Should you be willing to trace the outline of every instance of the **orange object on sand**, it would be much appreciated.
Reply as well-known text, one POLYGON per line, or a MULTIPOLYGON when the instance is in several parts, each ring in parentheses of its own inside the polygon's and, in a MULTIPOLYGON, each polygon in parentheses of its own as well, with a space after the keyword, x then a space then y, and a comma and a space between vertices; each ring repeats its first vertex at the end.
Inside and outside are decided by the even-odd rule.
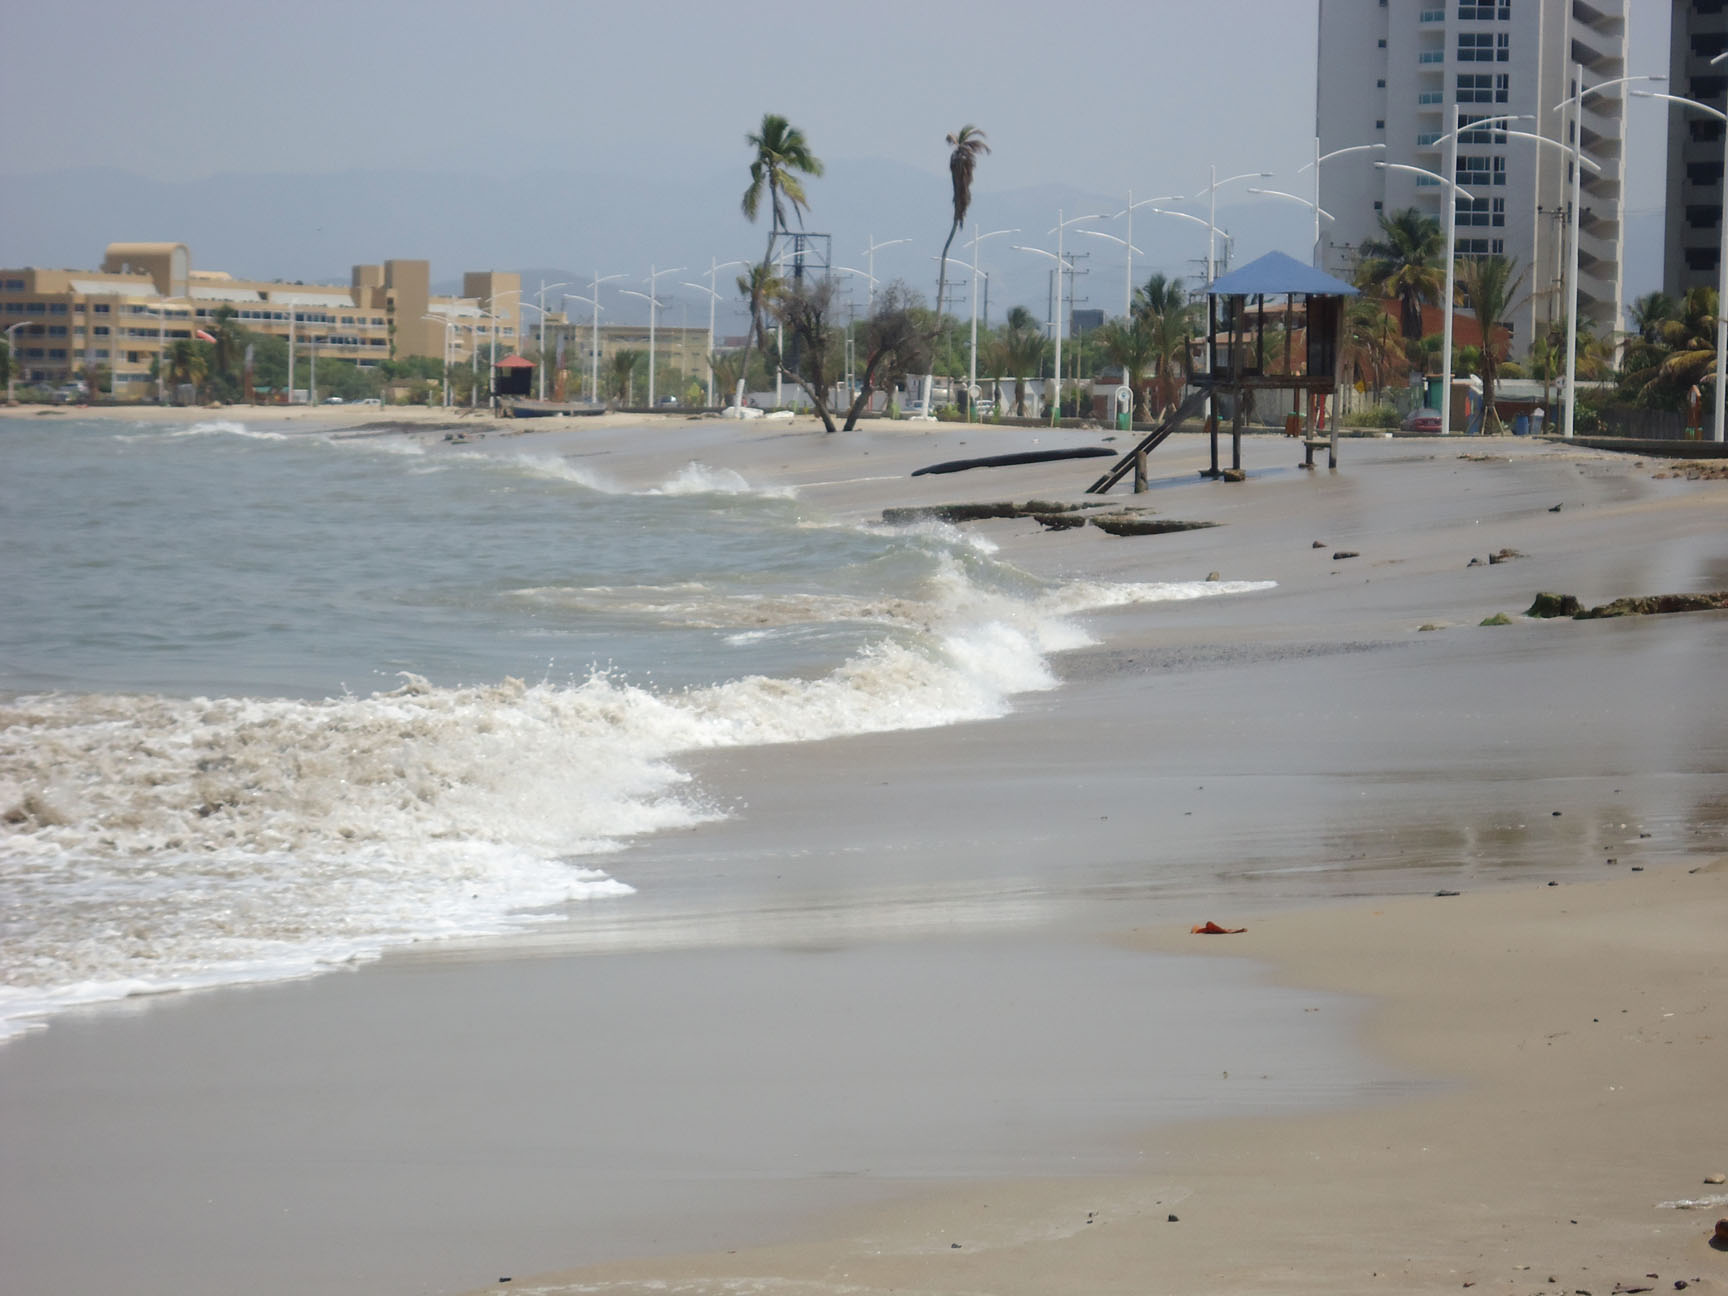
POLYGON ((1246 928, 1227 928, 1220 926, 1214 922, 1209 921, 1201 925, 1194 926, 1191 930, 1191 934, 1238 934, 1246 931, 1246 928))

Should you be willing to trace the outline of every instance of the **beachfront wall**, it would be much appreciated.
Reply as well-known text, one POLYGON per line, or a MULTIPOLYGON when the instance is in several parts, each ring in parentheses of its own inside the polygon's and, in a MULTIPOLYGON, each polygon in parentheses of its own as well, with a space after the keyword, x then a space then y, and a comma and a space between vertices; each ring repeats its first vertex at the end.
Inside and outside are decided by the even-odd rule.
POLYGON ((186 244, 114 243, 107 248, 101 270, 30 268, 0 269, 0 328, 19 324, 12 336, 17 381, 26 385, 66 385, 97 366, 109 369, 117 399, 155 399, 157 388, 150 370, 172 345, 208 330, 225 306, 248 332, 290 340, 302 362, 314 346, 318 354, 373 365, 388 358, 444 358, 461 363, 497 344, 505 353, 517 348, 519 276, 490 272, 469 273, 464 285, 481 295, 454 297, 431 294, 429 264, 422 260, 390 260, 378 265, 356 265, 349 286, 239 280, 224 272, 195 270, 186 244), (453 324, 421 319, 430 313, 453 324))

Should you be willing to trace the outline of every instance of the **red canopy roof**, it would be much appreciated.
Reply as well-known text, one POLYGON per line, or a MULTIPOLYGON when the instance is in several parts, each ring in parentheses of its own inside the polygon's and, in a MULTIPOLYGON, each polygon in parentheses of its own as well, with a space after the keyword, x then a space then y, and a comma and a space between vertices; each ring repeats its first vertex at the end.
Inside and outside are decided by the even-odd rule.
POLYGON ((496 362, 495 368, 508 368, 512 369, 533 368, 534 363, 518 355, 512 354, 496 362))

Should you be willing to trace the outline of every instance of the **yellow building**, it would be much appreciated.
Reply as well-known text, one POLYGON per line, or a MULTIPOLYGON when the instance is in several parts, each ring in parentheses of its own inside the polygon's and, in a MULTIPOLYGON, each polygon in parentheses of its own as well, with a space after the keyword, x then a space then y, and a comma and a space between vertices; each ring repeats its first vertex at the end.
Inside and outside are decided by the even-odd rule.
POLYGON ((73 381, 98 366, 110 369, 116 398, 156 398, 152 365, 176 341, 192 339, 226 306, 247 330, 288 340, 291 367, 315 355, 342 357, 367 367, 385 359, 415 357, 464 361, 478 352, 515 350, 519 334, 520 277, 513 273, 471 272, 465 275, 462 297, 433 296, 427 260, 399 260, 354 267, 349 286, 237 280, 225 272, 192 270, 188 246, 178 243, 117 243, 109 245, 100 270, 0 269, 0 326, 12 346, 15 374, 22 383, 56 385, 73 381))

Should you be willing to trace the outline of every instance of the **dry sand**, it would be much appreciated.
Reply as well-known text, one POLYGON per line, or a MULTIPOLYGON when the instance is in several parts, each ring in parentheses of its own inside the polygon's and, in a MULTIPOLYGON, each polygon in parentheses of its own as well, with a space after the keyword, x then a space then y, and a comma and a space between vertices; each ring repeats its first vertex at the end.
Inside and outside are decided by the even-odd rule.
MULTIPOLYGON (((1728 1288, 1728 1254, 1705 1241, 1727 1206, 1664 1206, 1728 1192, 1703 1180, 1728 1168, 1728 718, 1724 613, 1578 623, 1517 620, 1537 589, 1583 599, 1728 588, 1728 483, 1657 479, 1658 463, 1526 442, 1346 440, 1337 473, 1297 471, 1290 442, 1250 438, 1247 484, 1201 482, 1202 439, 1179 436, 1154 456, 1152 492, 1113 500, 1220 527, 1130 540, 1009 520, 971 524, 1028 571, 1110 579, 1277 579, 1272 592, 1095 616, 1100 645, 1061 658, 1066 685, 997 722, 704 757, 689 767, 735 815, 692 833, 644 842, 615 865, 642 892, 529 939, 415 953, 308 984, 184 997, 141 1015, 72 1019, 0 1051, 0 1114, 50 1129, 23 1139, 34 1190, 6 1193, 14 1229, 57 1232, 67 1272, 111 1275, 97 1290, 217 1292, 252 1259, 255 1291, 932 1293, 1587 1292, 1728 1288), (592 1052, 612 1041, 651 1060, 616 1073, 592 1052), (116 1244, 85 1210, 132 1211, 116 1244), (96 1119, 144 1076, 161 1092, 96 1119), (206 1075, 216 1040, 231 1048, 226 1086, 206 1075), (1188 934, 1207 917, 1248 929, 1231 937, 1188 934), (582 1116, 617 1135, 560 1136, 582 1116), (599 1255, 606 1262, 545 1278, 530 1275, 599 1255), (251 1112, 271 1140, 238 1133, 251 1112)), ((853 434, 665 417, 552 426, 475 420, 460 453, 570 454, 625 485, 657 483, 690 459, 796 487, 809 508, 863 521, 889 505, 989 499, 1075 499, 1105 460, 909 479, 910 468, 964 455, 1099 442, 1102 433, 872 423, 853 434)), ((327 410, 286 412, 349 428, 399 414, 327 410)), ((45 1290, 57 1275, 36 1246, 25 1276, 45 1290)))

